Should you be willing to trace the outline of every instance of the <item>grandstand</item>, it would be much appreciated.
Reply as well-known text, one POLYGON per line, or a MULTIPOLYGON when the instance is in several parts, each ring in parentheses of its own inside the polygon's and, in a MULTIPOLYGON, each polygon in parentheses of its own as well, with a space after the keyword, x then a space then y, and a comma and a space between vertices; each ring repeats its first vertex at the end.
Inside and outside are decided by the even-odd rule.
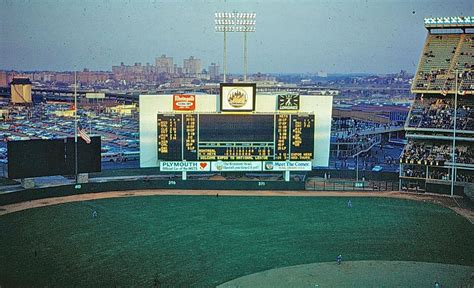
POLYGON ((374 146, 381 143, 383 139, 389 142, 391 138, 399 139, 404 137, 404 122, 408 113, 408 107, 396 105, 380 105, 358 104, 354 105, 343 103, 334 105, 332 121, 330 156, 340 159, 349 158, 368 151, 374 146))
POLYGON ((474 148, 474 47, 474 17, 446 17, 442 18, 425 18, 425 27, 428 32, 411 90, 415 95, 415 100, 411 107, 405 126, 406 134, 408 141, 400 158, 400 189, 405 190, 411 190, 431 192, 450 193, 450 183, 455 179, 454 193, 472 195, 474 188, 474 156, 472 152, 474 148), (455 147, 455 159, 453 162, 453 143, 455 147))

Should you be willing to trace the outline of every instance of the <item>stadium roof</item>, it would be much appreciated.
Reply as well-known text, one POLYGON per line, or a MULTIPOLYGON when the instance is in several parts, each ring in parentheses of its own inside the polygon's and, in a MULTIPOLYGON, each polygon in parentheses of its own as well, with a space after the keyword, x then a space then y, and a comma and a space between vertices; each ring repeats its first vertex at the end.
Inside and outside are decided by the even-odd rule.
POLYGON ((424 18, 424 20, 425 28, 429 29, 436 28, 442 29, 453 28, 474 28, 474 16, 459 16, 457 17, 448 17, 424 18))

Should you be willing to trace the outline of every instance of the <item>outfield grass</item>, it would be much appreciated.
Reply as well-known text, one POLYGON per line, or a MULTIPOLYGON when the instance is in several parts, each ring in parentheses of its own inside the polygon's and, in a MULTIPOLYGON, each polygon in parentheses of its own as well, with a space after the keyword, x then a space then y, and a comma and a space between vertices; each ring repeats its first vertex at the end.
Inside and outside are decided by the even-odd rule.
POLYGON ((347 197, 220 197, 198 196, 150 196, 109 199, 72 203, 33 209, 0 216, 0 283, 1 287, 20 286, 79 286, 83 287, 122 286, 153 286, 155 278, 164 286, 215 286, 238 277, 274 268, 317 262, 333 261, 338 254, 342 253, 346 261, 367 260, 395 260, 433 262, 474 266, 473 225, 450 210, 433 204, 391 198, 352 198, 353 208, 347 208, 347 197), (92 219, 92 210, 98 210, 98 218, 92 219))

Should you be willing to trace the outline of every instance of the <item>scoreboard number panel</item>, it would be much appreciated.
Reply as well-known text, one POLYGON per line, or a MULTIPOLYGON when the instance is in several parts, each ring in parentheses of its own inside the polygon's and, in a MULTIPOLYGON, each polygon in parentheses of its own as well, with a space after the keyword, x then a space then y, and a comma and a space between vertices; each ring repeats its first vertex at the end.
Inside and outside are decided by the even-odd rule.
POLYGON ((278 161, 292 160, 297 161, 305 161, 312 160, 314 156, 314 138, 315 122, 313 114, 258 114, 244 115, 222 114, 157 114, 158 159, 164 161, 259 161, 271 160, 278 161))
POLYGON ((197 130, 198 132, 197 125, 197 114, 181 114, 184 120, 183 125, 183 144, 182 142, 183 148, 183 160, 194 161, 198 160, 197 155, 197 130))
POLYGON ((274 126, 275 136, 275 153, 274 160, 281 160, 279 161, 289 160, 289 148, 290 142, 289 144, 290 127, 289 123, 290 115, 288 114, 282 114, 276 115, 275 128, 274 126))
POLYGON ((183 159, 182 138, 182 133, 183 129, 182 124, 182 114, 158 114, 158 154, 161 160, 172 161, 177 159, 181 160, 183 159))
POLYGON ((289 154, 290 154, 290 159, 295 161, 312 160, 314 151, 314 117, 305 117, 296 115, 292 115, 291 120, 291 142, 289 154))

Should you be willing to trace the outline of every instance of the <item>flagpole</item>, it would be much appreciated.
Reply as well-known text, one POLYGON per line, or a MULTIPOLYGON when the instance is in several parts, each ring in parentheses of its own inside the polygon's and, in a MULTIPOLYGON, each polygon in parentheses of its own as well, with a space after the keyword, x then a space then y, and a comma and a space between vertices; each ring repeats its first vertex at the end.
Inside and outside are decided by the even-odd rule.
POLYGON ((74 119, 74 131, 75 151, 75 175, 76 185, 78 181, 78 164, 77 160, 78 156, 78 150, 77 152, 78 147, 77 142, 78 144, 77 133, 78 135, 77 122, 77 71, 74 71, 74 119))

